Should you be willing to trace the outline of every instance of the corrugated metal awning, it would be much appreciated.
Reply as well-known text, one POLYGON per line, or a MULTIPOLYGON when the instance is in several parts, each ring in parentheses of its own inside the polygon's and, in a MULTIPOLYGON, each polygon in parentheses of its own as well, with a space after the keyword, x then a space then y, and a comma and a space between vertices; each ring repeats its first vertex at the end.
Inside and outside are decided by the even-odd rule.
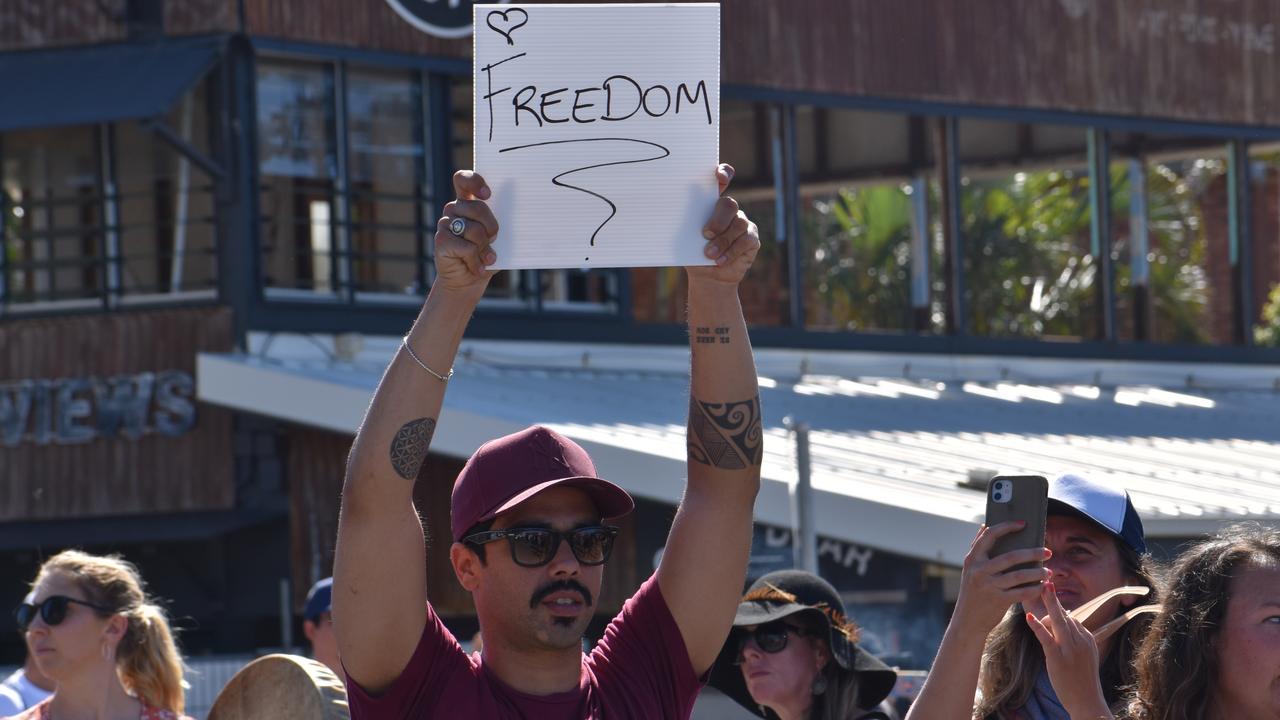
POLYGON ((218 60, 226 41, 221 37, 164 39, 152 42, 60 48, 0 54, 0 131, 101 123, 157 117, 166 114, 181 96, 207 73, 218 60))
MULTIPOLYGON (((1152 537, 1184 537, 1211 531, 1226 522, 1248 520, 1280 524, 1280 405, 1259 369, 1255 387, 1238 387, 1250 371, 1218 368, 1221 377, 1238 383, 1233 387, 1178 389, 1158 386, 1160 368, 1061 360, 1039 366, 1041 379, 1019 378, 1009 359, 989 359, 986 371, 969 358, 911 359, 913 377, 888 377, 884 369, 904 366, 903 360, 851 353, 821 361, 805 360, 806 373, 786 374, 795 352, 758 351, 767 448, 756 514, 760 521, 785 527, 790 522, 788 490, 796 475, 793 444, 782 422, 787 415, 810 426, 816 531, 821 535, 919 558, 959 565, 985 510, 985 493, 965 486, 970 470, 1051 475, 1073 469, 1129 489, 1152 537), (1115 383, 1084 384, 1071 378, 1096 378, 1102 366, 1115 383)), ((464 343, 433 443, 433 451, 465 458, 486 440, 540 421, 574 438, 591 452, 601 473, 637 496, 678 503, 684 487, 687 352, 676 348, 584 348, 542 343, 542 349, 494 343, 464 343)), ((202 401, 343 432, 354 433, 396 342, 370 338, 367 351, 347 362, 295 354, 276 342, 267 356, 201 355, 197 372, 198 394, 202 401)), ((1169 377, 1187 377, 1172 366, 1162 371, 1169 377)), ((1214 369, 1204 366, 1200 375, 1210 380, 1214 369)))

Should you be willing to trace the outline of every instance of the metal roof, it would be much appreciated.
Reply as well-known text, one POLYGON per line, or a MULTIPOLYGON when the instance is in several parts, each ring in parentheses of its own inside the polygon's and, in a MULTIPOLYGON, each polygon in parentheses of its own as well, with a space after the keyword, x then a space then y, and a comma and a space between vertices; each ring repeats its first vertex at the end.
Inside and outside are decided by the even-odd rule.
MULTIPOLYGON (((1280 370, 1199 366, 1203 379, 1189 390, 1183 368, 1063 361, 1035 366, 1008 359, 939 359, 842 354, 796 359, 794 352, 758 352, 766 441, 762 488, 756 511, 761 522, 789 524, 788 488, 795 478, 794 444, 783 422, 786 416, 809 425, 817 531, 823 535, 912 556, 959 564, 984 510, 984 493, 963 485, 972 471, 1051 475, 1071 469, 1128 488, 1151 536, 1179 537, 1208 532, 1226 521, 1253 520, 1280 524, 1280 392, 1273 387, 1280 370), (885 371, 914 366, 906 378, 885 371), (1029 381, 1033 373, 1060 378, 1029 381), (1113 378, 1087 384, 1079 378, 1113 378)), ((467 343, 459 356, 432 450, 465 457, 485 440, 539 421, 577 439, 592 453, 602 474, 638 496, 678 503, 684 482, 688 352, 673 348, 568 348, 551 344, 467 343)), ((199 399, 293 421, 353 433, 395 345, 390 339, 367 339, 365 350, 347 361, 335 360, 301 342, 283 343, 256 355, 201 355, 198 371, 199 399)))
POLYGON ((0 73, 5 81, 3 110, 0 114, 0 131, 37 127, 50 127, 151 118, 165 115, 182 95, 202 78, 217 61, 227 41, 223 36, 184 38, 167 38, 144 42, 47 49, 0 54, 0 73))

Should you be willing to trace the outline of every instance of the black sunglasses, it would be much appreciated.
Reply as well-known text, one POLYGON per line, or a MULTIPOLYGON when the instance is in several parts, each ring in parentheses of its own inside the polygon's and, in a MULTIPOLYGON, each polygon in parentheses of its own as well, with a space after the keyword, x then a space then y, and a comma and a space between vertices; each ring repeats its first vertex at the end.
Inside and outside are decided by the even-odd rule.
POLYGON ((38 612, 46 625, 55 626, 64 621, 67 615, 69 604, 73 603, 89 607, 104 613, 113 613, 113 609, 62 595, 55 595, 49 597, 37 604, 23 603, 15 608, 13 615, 21 631, 26 632, 38 612))
POLYGON ((549 564, 557 553, 561 540, 566 540, 579 563, 590 566, 601 565, 609 559, 618 528, 614 526, 590 526, 563 532, 542 528, 513 528, 479 532, 462 538, 465 543, 481 545, 504 538, 508 540, 513 560, 516 564, 525 567, 540 567, 549 564))
POLYGON ((798 636, 818 636, 813 631, 786 623, 781 620, 760 625, 751 631, 739 628, 734 630, 737 653, 734 664, 741 664, 743 660, 743 652, 748 638, 753 639, 756 645, 762 651, 769 654, 774 654, 780 652, 786 648, 789 634, 794 634, 798 636))

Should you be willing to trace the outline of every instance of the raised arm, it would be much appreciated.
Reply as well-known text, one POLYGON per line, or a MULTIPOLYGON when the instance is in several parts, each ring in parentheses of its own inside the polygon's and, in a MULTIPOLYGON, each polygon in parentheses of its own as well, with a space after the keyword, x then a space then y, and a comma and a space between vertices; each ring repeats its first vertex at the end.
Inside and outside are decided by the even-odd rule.
POLYGON ((1019 531, 1024 524, 1011 522, 980 529, 965 560, 957 604, 926 682, 908 714, 907 720, 969 720, 974 717, 975 701, 983 653, 988 635, 999 623, 1012 604, 1029 602, 1039 596, 1041 582, 1048 578, 1048 571, 1040 567, 1010 571, 1014 567, 1025 562, 1041 562, 1048 559, 1044 548, 1014 551, 991 558, 990 552, 999 538, 1019 531))
POLYGON ((490 194, 481 177, 463 170, 453 178, 458 199, 446 205, 436 233, 436 280, 406 340, 412 354, 401 347, 386 370, 358 432, 349 457, 341 507, 335 560, 333 607, 340 656, 347 673, 365 689, 376 693, 388 687, 406 667, 425 627, 426 559, 423 529, 412 499, 413 487, 428 451, 448 383, 435 375, 447 377, 468 321, 492 274, 484 268, 496 261, 490 246, 499 226, 484 201, 490 194), (467 226, 461 239, 448 231, 449 221, 461 217, 467 226))
MULTIPOLYGON (((677 513, 657 572, 659 587, 681 631, 695 671, 700 675, 712 665, 728 633, 742 592, 751 540, 753 506, 759 486, 762 449, 761 410, 754 359, 738 295, 738 286, 761 247, 757 231, 731 198, 721 198, 707 226, 707 256, 717 259, 717 266, 688 268, 688 317, 692 355, 692 373, 688 429, 688 478, 685 496, 677 513)), ((732 167, 722 165, 718 171, 722 192, 732 175, 732 167)))

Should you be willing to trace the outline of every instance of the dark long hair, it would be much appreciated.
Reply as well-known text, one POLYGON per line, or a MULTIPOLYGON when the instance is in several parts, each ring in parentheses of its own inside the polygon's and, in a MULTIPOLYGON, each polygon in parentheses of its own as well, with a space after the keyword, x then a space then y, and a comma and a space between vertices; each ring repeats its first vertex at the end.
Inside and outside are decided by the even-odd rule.
POLYGON ((1230 526, 1219 534, 1188 549, 1175 562, 1162 610, 1155 619, 1136 660, 1137 681, 1128 704, 1128 714, 1134 720, 1201 720, 1208 718, 1220 665, 1218 636, 1229 602, 1233 581, 1239 572, 1252 566, 1280 563, 1280 531, 1252 524, 1230 526))

